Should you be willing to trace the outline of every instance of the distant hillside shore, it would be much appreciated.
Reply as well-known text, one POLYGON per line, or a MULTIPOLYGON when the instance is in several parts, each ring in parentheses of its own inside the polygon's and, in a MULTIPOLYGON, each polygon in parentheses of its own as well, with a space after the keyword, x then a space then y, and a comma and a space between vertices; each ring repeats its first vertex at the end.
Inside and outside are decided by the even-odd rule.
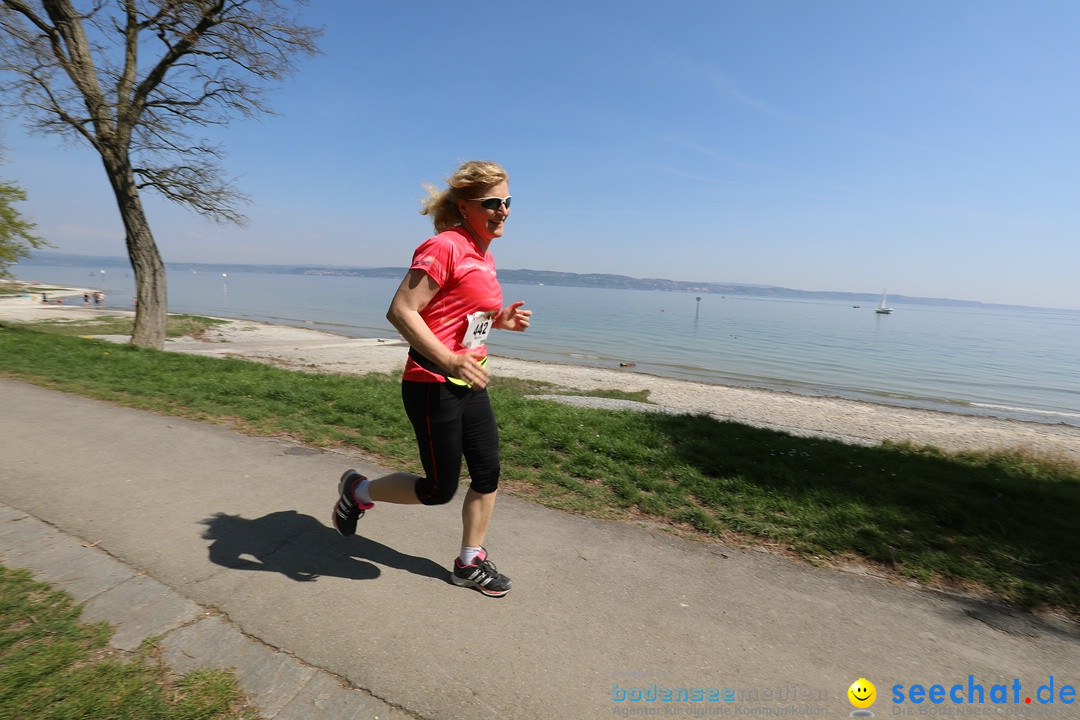
MULTIPOLYGON (((646 290, 686 293, 837 301, 857 303, 877 303, 881 292, 868 293, 800 290, 776 286, 718 282, 679 281, 659 278, 635 278, 618 274, 586 273, 499 268, 499 279, 504 284, 646 290)), ((406 267, 352 267, 342 266, 166 262, 167 270, 267 273, 388 278, 402 278, 406 271, 406 267)), ((92 256, 62 253, 36 252, 25 262, 33 264, 84 267, 120 267, 131 270, 127 257, 111 256, 92 256)), ((963 307, 1024 307, 956 299, 916 297, 889 293, 890 303, 958 306, 963 307)))

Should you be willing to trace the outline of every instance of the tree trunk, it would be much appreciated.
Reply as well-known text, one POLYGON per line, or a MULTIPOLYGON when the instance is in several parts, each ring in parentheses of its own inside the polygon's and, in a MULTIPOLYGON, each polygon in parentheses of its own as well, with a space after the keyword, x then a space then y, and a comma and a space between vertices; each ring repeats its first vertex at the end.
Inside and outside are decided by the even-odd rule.
POLYGON ((131 342, 137 346, 163 349, 166 335, 167 309, 167 297, 166 274, 164 265, 141 207, 140 206, 131 219, 124 219, 127 229, 126 242, 135 277, 137 298, 135 322, 131 342))
POLYGON ((129 160, 126 152, 103 152, 102 156, 106 171, 115 194, 119 210, 125 229, 127 250, 135 277, 137 298, 134 329, 131 341, 136 346, 163 349, 166 335, 167 301, 166 276, 165 268, 148 223, 134 179, 129 160))

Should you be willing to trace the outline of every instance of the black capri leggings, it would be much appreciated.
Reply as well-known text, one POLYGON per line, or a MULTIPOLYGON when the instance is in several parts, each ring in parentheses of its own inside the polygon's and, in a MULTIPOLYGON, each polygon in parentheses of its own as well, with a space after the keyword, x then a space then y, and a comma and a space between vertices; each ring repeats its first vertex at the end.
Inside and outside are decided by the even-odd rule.
POLYGON ((425 475, 417 480, 415 488, 418 499, 425 505, 445 504, 452 499, 459 485, 462 460, 463 455, 471 478, 470 488, 479 493, 486 494, 497 491, 500 473, 499 434, 487 390, 474 389, 447 382, 422 382, 403 380, 402 397, 406 412, 413 426, 425 475))

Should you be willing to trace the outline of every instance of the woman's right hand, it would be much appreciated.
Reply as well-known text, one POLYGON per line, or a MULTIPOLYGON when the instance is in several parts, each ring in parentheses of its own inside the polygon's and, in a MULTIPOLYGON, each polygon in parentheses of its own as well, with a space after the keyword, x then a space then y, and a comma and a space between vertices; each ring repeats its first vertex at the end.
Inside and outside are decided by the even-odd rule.
POLYGON ((484 356, 485 348, 474 348, 461 353, 454 354, 451 361, 447 364, 446 369, 450 375, 464 381, 473 387, 481 389, 486 387, 488 380, 488 372, 485 366, 481 365, 480 361, 484 356))

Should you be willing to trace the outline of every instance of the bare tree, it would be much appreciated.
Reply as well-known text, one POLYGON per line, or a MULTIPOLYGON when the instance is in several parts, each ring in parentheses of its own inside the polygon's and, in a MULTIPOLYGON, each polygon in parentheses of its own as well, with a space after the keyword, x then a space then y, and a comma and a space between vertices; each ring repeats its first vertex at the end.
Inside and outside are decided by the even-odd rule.
POLYGON ((225 124, 236 114, 248 117, 270 112, 264 100, 269 85, 295 70, 294 57, 315 55, 319 30, 298 24, 297 13, 307 0, 87 0, 76 5, 72 0, 0 0, 1 103, 27 117, 33 130, 87 141, 100 155, 124 224, 127 250, 136 277, 137 305, 133 344, 163 348, 167 310, 165 269, 141 201, 141 191, 148 188, 217 222, 241 224, 246 220, 238 208, 248 200, 223 176, 221 147, 191 134, 189 130, 225 124))

